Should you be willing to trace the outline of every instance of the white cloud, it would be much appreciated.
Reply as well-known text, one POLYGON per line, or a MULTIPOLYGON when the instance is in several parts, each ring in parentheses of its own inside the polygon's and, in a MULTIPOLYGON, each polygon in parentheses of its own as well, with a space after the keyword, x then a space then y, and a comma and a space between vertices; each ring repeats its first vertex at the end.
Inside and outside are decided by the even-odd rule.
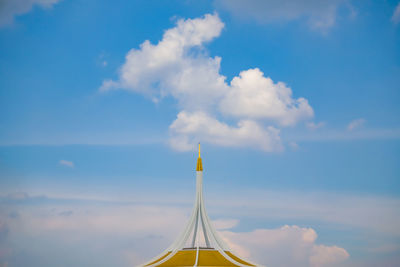
POLYGON ((176 27, 170 29, 165 32, 161 41, 154 45, 147 41, 141 44, 139 49, 133 49, 128 52, 125 63, 121 66, 118 80, 104 80, 99 90, 103 92, 118 89, 127 90, 145 95, 154 102, 158 102, 167 96, 171 96, 177 100, 180 110, 176 120, 170 126, 171 139, 169 143, 175 148, 181 150, 186 150, 194 148, 194 144, 200 141, 223 146, 243 147, 247 146, 261 149, 265 151, 278 151, 282 149, 277 126, 285 127, 294 125, 300 121, 310 119, 313 115, 313 111, 305 98, 292 99, 292 90, 281 82, 275 83, 258 69, 243 71, 228 84, 225 77, 220 72, 221 57, 209 57, 204 45, 220 35, 224 25, 217 14, 207 14, 203 17, 194 19, 178 20, 176 27), (230 117, 229 123, 223 120, 225 116, 230 117))
POLYGON ((249 0, 245 1, 241 0, 215 0, 217 6, 227 10, 237 17, 249 19, 253 19, 261 23, 285 22, 295 20, 299 20, 303 18, 307 19, 310 28, 322 31, 325 31, 335 25, 338 7, 345 4, 354 15, 354 12, 348 1, 344 0, 331 0, 327 1, 313 0, 249 0))
POLYGON ((119 87, 119 83, 112 80, 104 80, 100 88, 99 87, 99 91, 104 92, 109 90, 118 88, 119 87))
POLYGON ((221 102, 221 109, 224 114, 230 115, 241 118, 267 119, 271 119, 276 121, 280 124, 284 126, 294 125, 299 121, 313 117, 313 110, 306 99, 302 98, 296 99, 292 99, 292 90, 281 82, 275 83, 269 78, 264 77, 264 74, 257 68, 240 72, 239 77, 233 77, 230 89, 221 102))
POLYGON ((316 244, 317 234, 312 228, 303 228, 295 225, 291 226, 286 225, 276 229, 259 229, 249 232, 241 232, 237 233, 229 231, 222 232, 225 239, 237 253, 246 258, 250 258, 257 262, 270 266, 280 267, 291 266, 300 266, 320 267, 334 263, 336 264, 345 260, 350 256, 345 249, 335 246, 328 246, 316 244))
POLYGON ((399 2, 396 7, 394 11, 391 19, 394 24, 398 24, 400 21, 400 2, 399 2))
POLYGON ((341 262, 349 258, 349 253, 344 249, 336 246, 314 245, 311 253, 310 260, 310 265, 315 267, 328 266, 326 265, 332 266, 332 264, 337 267, 337 263, 341 262))
POLYGON ((282 149, 280 142, 279 130, 271 126, 264 128, 254 121, 248 120, 243 120, 239 121, 237 127, 232 127, 202 112, 190 113, 183 111, 178 114, 178 115, 176 120, 171 124, 170 129, 172 136, 170 143, 175 149, 185 151, 194 149, 196 144, 201 141, 222 146, 237 147, 249 146, 250 147, 259 148, 265 151, 278 151, 282 149))
POLYGON ((60 159, 59 164, 70 168, 74 168, 75 165, 74 164, 72 161, 65 160, 61 160, 60 159))
POLYGON ((199 48, 205 43, 219 36, 224 25, 217 15, 206 14, 203 18, 179 20, 176 27, 170 29, 165 32, 161 41, 156 46, 147 41, 141 44, 140 49, 133 49, 129 51, 126 57, 126 61, 120 71, 120 82, 104 81, 101 90, 107 90, 115 88, 121 88, 145 94, 152 97, 161 98, 168 95, 175 97, 183 108, 190 110, 204 109, 214 103, 217 99, 223 95, 227 87, 225 83, 225 77, 219 74, 220 62, 220 57, 210 58, 203 54, 203 51, 197 50, 195 54, 191 48, 199 48))
POLYGON ((0 4, 0 27, 7 25, 12 24, 15 16, 20 15, 27 13, 31 10, 34 5, 37 5, 44 8, 49 8, 61 0, 2 0, 0 4))
POLYGON ((356 119, 350 122, 347 127, 348 130, 351 131, 355 130, 360 128, 365 124, 366 120, 362 118, 358 119, 356 119))
POLYGON ((239 224, 239 220, 233 219, 219 219, 217 220, 213 220, 212 223, 215 228, 215 229, 220 230, 225 230, 233 228, 239 224))

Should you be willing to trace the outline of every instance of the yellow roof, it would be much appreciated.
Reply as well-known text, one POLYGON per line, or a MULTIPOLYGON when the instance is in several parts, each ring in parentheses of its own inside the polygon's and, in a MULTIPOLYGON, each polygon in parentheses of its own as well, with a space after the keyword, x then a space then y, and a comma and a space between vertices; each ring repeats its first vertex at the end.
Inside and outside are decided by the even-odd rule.
MULTIPOLYGON (((167 253, 158 259, 146 265, 147 266, 155 264, 155 266, 159 267, 180 266, 194 266, 196 259, 197 249, 184 249, 179 251, 173 256, 165 262, 158 264, 156 263, 161 261, 168 256, 171 252, 167 253)), ((199 249, 198 262, 197 266, 237 266, 228 260, 216 250, 212 249, 199 249)), ((227 255, 236 261, 244 265, 251 266, 255 266, 239 258, 228 251, 224 251, 227 255)))

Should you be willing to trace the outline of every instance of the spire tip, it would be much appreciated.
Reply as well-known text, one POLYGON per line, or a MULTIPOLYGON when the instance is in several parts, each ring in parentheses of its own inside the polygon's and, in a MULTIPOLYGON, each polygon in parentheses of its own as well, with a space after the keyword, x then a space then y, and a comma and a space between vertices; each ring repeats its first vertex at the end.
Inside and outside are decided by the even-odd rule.
POLYGON ((200 159, 201 156, 201 150, 200 141, 198 144, 198 153, 200 159))
POLYGON ((196 171, 203 171, 201 156, 200 142, 198 145, 198 157, 196 171))

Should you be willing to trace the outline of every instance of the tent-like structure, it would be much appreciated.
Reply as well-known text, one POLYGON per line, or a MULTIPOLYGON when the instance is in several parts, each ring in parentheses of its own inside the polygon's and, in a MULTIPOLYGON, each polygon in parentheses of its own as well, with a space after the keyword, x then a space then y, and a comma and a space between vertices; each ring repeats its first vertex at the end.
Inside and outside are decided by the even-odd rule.
POLYGON ((203 199, 202 185, 203 181, 203 172, 202 161, 200 155, 200 143, 199 145, 199 156, 197 161, 196 176, 196 198, 192 214, 188 223, 179 237, 170 247, 157 257, 142 266, 142 267, 175 266, 238 266, 242 267, 255 266, 260 266, 244 260, 233 254, 225 243, 218 235, 216 231, 211 224, 210 220, 206 212, 203 199))

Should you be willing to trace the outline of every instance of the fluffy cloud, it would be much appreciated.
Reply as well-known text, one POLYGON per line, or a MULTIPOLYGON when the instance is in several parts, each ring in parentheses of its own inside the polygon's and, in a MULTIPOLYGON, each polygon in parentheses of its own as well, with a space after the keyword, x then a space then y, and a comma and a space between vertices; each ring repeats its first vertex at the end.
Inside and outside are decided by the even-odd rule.
POLYGON ((130 50, 126 57, 126 61, 120 71, 120 81, 116 82, 108 80, 104 81, 100 90, 104 91, 115 88, 122 88, 144 94, 156 99, 169 95, 175 97, 183 108, 191 110, 196 109, 204 109, 224 94, 227 87, 225 83, 225 78, 219 74, 220 64, 220 57, 211 58, 207 57, 199 49, 197 54, 192 52, 191 48, 201 47, 205 43, 220 35, 221 30, 224 26, 217 15, 206 14, 203 18, 179 20, 176 27, 170 29, 165 32, 161 41, 156 45, 151 44, 148 40, 142 43, 139 50, 135 49, 130 50))
POLYGON ((147 41, 143 42, 138 49, 133 49, 127 53, 125 64, 120 68, 119 80, 104 80, 100 88, 102 92, 118 89, 126 90, 142 94, 157 102, 168 95, 176 99, 181 110, 176 119, 170 126, 171 139, 169 143, 177 150, 191 150, 198 141, 213 143, 217 145, 242 147, 247 146, 261 149, 265 151, 278 151, 282 149, 278 127, 292 126, 303 120, 313 117, 313 110, 306 99, 302 98, 296 99, 292 97, 292 90, 281 82, 275 83, 258 69, 250 69, 242 72, 229 83, 226 82, 226 77, 220 74, 221 57, 209 57, 204 45, 220 35, 224 25, 217 14, 208 14, 201 18, 178 20, 176 27, 170 29, 165 32, 161 41, 154 45, 147 41), (229 116, 229 123, 221 120, 229 116))
POLYGON ((391 19, 394 24, 398 24, 400 21, 400 3, 398 3, 395 9, 391 19))
POLYGON ((361 127, 365 124, 366 120, 362 118, 358 119, 356 119, 350 122, 347 127, 348 130, 351 131, 355 130, 361 127))
POLYGON ((2 0, 0 4, 0 27, 10 24, 13 22, 15 16, 27 13, 31 10, 34 5, 37 5, 46 8, 48 8, 60 1, 58 0, 2 0))
POLYGON ((247 146, 256 148, 260 148, 265 151, 276 151, 282 149, 280 142, 279 130, 271 126, 264 128, 254 121, 248 120, 243 120, 239 121, 237 127, 232 127, 202 112, 190 113, 183 111, 178 114, 177 118, 170 127, 173 136, 170 141, 172 146, 179 150, 190 150, 194 148, 196 143, 200 140, 216 145, 234 147, 247 146))
POLYGON ((336 264, 348 258, 349 254, 345 249, 335 246, 331 246, 319 245, 315 243, 317 236, 316 232, 311 228, 302 228, 295 225, 291 226, 286 226, 276 229, 259 229, 249 232, 236 233, 228 231, 221 232, 225 239, 235 251, 244 257, 254 259, 254 261, 270 266, 282 267, 289 266, 307 266, 318 267, 327 266, 327 264, 336 264))
POLYGON ((328 265, 332 266, 332 265, 336 266, 338 262, 341 262, 347 259, 349 256, 348 252, 344 249, 336 246, 314 245, 311 252, 310 259, 310 265, 316 267, 324 266, 328 265))
POLYGON ((301 120, 313 117, 313 110, 306 99, 302 98, 296 99, 292 99, 292 91, 283 82, 274 83, 270 78, 266 78, 258 68, 240 72, 239 77, 233 78, 230 89, 221 102, 221 109, 224 114, 240 117, 260 119, 271 119, 276 121, 280 124, 286 126, 295 124, 301 120))
POLYGON ((313 0, 251 0, 247 1, 239 0, 216 0, 216 5, 230 12, 234 15, 243 18, 247 18, 254 19, 261 23, 284 22, 306 18, 311 28, 324 31, 334 26, 336 19, 338 7, 343 4, 347 4, 351 11, 354 12, 346 0, 331 0, 327 1, 313 0))

